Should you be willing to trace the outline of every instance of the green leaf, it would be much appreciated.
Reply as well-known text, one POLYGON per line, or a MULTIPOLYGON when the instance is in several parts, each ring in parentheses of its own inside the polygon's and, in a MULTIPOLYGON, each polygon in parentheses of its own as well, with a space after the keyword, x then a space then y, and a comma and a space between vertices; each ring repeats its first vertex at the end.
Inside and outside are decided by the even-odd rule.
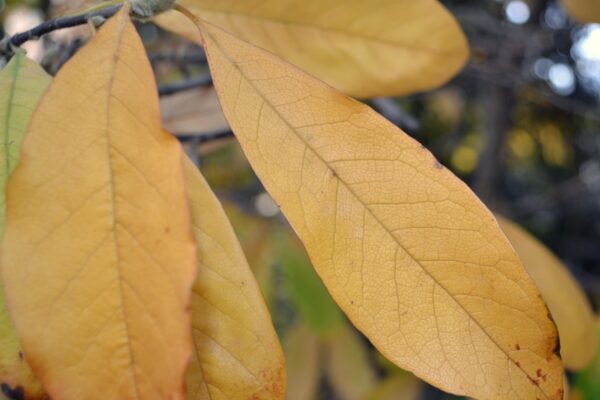
POLYGON ((16 165, 19 154, 19 149, 35 107, 51 81, 51 77, 38 65, 29 59, 22 53, 17 53, 0 73, 0 135, 4 144, 0 150, 0 232, 4 230, 5 216, 5 188, 7 179, 16 165))
POLYGON ((344 320, 341 312, 318 277, 300 243, 291 233, 276 229, 275 236, 277 258, 282 262, 286 285, 292 302, 308 326, 320 335, 327 335, 341 327, 344 320))
MULTIPOLYGON (((582 395, 578 398, 587 399, 600 399, 600 349, 598 349, 592 362, 586 369, 575 375, 573 386, 573 398, 576 398, 575 393, 582 395)), ((597 332, 598 338, 600 341, 600 319, 597 322, 597 332)))

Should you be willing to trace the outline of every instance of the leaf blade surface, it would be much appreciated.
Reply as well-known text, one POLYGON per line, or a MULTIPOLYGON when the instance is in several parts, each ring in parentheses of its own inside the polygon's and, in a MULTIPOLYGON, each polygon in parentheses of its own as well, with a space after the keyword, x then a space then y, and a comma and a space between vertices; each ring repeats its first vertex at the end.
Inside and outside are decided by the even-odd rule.
POLYGON ((8 215, 2 253, 3 275, 10 307, 24 349, 33 368, 51 397, 59 399, 106 398, 182 398, 183 375, 191 350, 189 302, 196 262, 182 168, 182 151, 177 141, 162 130, 153 75, 142 44, 125 8, 109 20, 87 46, 60 70, 36 111, 23 144, 20 162, 9 180, 7 202, 8 215))
POLYGON ((554 399, 562 398, 562 374, 556 329, 540 296, 491 214, 462 182, 441 166, 428 151, 369 108, 337 92, 275 56, 245 42, 208 23, 201 23, 209 62, 215 84, 225 114, 254 170, 300 236, 318 273, 341 308, 384 355, 397 364, 447 391, 483 398, 536 397, 554 399), (545 382, 535 376, 538 367, 548 376, 545 382))
POLYGON ((194 354, 186 375, 187 400, 240 399, 274 400, 285 398, 285 364, 280 346, 267 309, 257 284, 231 226, 219 202, 193 163, 186 159, 185 171, 192 214, 192 223, 198 246, 199 274, 193 287, 192 312, 194 354))
MULTIPOLYGON (((389 2, 384 0, 316 0, 312 1, 284 0, 263 1, 209 0, 182 0, 180 4, 191 10, 195 15, 217 25, 241 38, 277 54, 340 90, 356 97, 368 97, 406 94, 431 89, 444 83, 459 71, 467 60, 469 51, 466 40, 458 24, 449 13, 438 1, 432 0, 389 2)), ((178 13, 171 12, 157 18, 157 22, 163 27, 193 40, 198 40, 195 27, 178 13)))
POLYGON ((584 23, 600 23, 600 1, 596 0, 562 0, 562 3, 568 13, 576 19, 584 23))
MULTIPOLYGON (((0 152, 0 163, 3 167, 0 176, 0 236, 3 232, 5 221, 5 192, 6 180, 14 168, 18 159, 20 145, 34 110, 39 100, 51 81, 51 77, 38 65, 29 59, 22 53, 18 52, 0 73, 0 119, 3 123, 0 127, 0 132, 4 142, 0 152)), ((23 353, 5 302, 4 285, 0 286, 0 382, 11 390, 21 387, 24 399, 44 398, 44 393, 40 383, 34 375, 23 353)))
POLYGON ((567 369, 577 370, 585 368, 593 359, 597 348, 596 319, 590 304, 582 290, 568 270, 555 255, 534 237, 519 226, 506 218, 497 216, 498 222, 519 255, 525 267, 542 294, 556 323, 560 337, 562 361, 567 369))

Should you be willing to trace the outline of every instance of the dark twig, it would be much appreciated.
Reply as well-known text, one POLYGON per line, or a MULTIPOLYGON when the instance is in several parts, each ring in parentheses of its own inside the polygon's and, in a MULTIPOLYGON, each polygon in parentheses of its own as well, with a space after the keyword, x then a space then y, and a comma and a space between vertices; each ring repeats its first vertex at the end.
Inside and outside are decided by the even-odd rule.
POLYGON ((88 20, 95 17, 109 18, 115 14, 123 6, 120 4, 84 14, 72 16, 63 17, 47 21, 27 31, 15 34, 8 41, 9 47, 12 46, 17 47, 30 40, 37 39, 43 35, 60 29, 83 25, 87 24, 88 20))
POLYGON ((159 85, 158 91, 160 96, 165 96, 174 94, 179 92, 198 87, 206 87, 212 85, 212 77, 208 74, 197 77, 191 78, 191 79, 173 83, 159 85))
POLYGON ((413 134, 420 130, 420 125, 419 121, 407 112, 392 98, 379 97, 370 101, 373 108, 397 126, 411 134, 413 134))
POLYGON ((154 64, 163 62, 167 62, 179 64, 206 64, 206 57, 203 51, 198 51, 196 52, 183 54, 179 54, 171 52, 169 53, 157 53, 149 55, 150 62, 154 64))
POLYGON ((209 142, 227 138, 233 137, 233 132, 230 130, 223 130, 225 131, 209 132, 208 133, 192 134, 188 133, 176 134, 177 139, 183 142, 193 141, 199 144, 204 144, 209 142))

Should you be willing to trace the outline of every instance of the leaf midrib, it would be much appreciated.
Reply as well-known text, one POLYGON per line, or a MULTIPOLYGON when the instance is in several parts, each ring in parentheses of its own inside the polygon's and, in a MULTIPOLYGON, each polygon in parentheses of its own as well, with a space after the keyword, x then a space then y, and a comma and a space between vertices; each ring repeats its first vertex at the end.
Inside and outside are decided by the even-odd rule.
MULTIPOLYGON (((238 64, 231 59, 211 33, 207 30, 203 28, 202 32, 206 33, 230 64, 233 67, 239 72, 241 77, 249 84, 262 99, 264 103, 269 105, 272 110, 278 117, 294 134, 328 169, 334 173, 334 177, 350 192, 372 217, 386 232, 399 247, 403 249, 408 256, 431 278, 433 282, 445 292, 481 330, 496 347, 520 370, 525 374, 527 378, 536 379, 528 374, 500 345, 466 309, 425 267, 410 251, 405 248, 393 234, 363 201, 356 193, 321 156, 297 131, 281 114, 275 107, 268 102, 266 97, 257 87, 252 80, 249 79, 240 68, 238 64)), ((543 394, 546 399, 550 399, 546 393, 541 387, 537 386, 537 389, 543 394)), ((204 20, 201 21, 218 29, 219 28, 204 20)))
POLYGON ((115 51, 112 55, 112 64, 109 79, 107 83, 106 102, 106 116, 104 126, 104 133, 106 141, 106 153, 108 170, 110 182, 111 214, 111 227, 113 239, 114 251, 121 310, 122 313, 129 359, 129 368, 136 398, 141 399, 137 380, 134 369, 135 361, 133 350, 131 344, 131 337, 129 331, 128 317, 125 308, 125 300, 121 267, 121 258, 118 244, 119 240, 117 227, 116 182, 114 178, 113 159, 111 152, 110 118, 112 106, 112 93, 115 81, 115 77, 125 29, 127 24, 127 18, 123 17, 124 13, 120 12, 115 18, 121 18, 115 41, 116 43, 115 51))

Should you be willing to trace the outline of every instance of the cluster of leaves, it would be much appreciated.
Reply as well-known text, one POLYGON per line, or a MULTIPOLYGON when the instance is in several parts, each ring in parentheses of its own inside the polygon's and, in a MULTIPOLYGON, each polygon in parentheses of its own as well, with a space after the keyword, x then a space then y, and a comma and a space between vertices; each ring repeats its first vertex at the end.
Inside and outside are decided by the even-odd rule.
MULTIPOLYGON (((427 90, 442 84, 463 67, 468 55, 467 43, 457 23, 436 0, 392 3, 383 0, 246 2, 238 0, 182 0, 175 10, 158 16, 155 22, 204 46, 223 111, 253 169, 282 210, 303 243, 318 274, 337 304, 383 355, 398 366, 447 391, 484 399, 524 398, 557 399, 563 398, 563 367, 582 369, 591 359, 595 346, 595 319, 583 294, 558 260, 519 227, 492 215, 473 193, 423 147, 365 105, 341 93, 363 98, 427 90)), ((153 73, 125 5, 53 79, 19 52, 0 74, 4 169, 6 214, 0 262, 6 301, 0 316, 0 367, 4 392, 13 397, 67 399, 107 398, 282 399, 286 385, 283 356, 266 307, 237 240, 221 206, 192 162, 187 160, 175 138, 162 127, 153 73)), ((303 312, 323 330, 346 322, 336 310, 322 314, 309 307, 303 312)), ((136 14, 163 9, 172 2, 132 1, 136 14)), ((332 355, 353 345, 350 337, 331 338, 332 355)), ((289 259, 290 272, 301 281, 303 272, 289 259)))

